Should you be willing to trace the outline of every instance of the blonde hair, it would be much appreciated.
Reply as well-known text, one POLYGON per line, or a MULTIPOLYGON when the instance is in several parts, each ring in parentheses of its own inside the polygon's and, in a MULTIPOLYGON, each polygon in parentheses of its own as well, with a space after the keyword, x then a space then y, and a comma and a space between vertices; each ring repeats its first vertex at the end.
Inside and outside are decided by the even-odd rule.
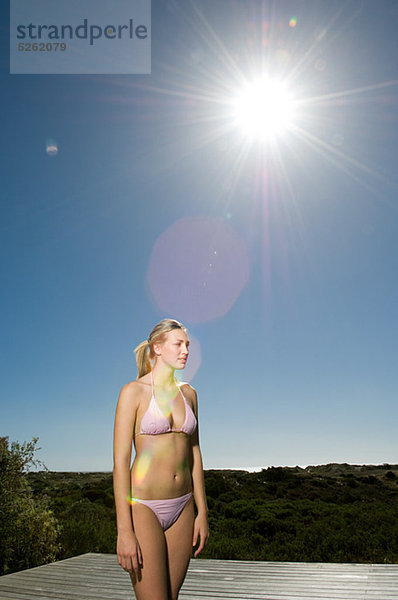
POLYGON ((167 333, 175 329, 181 329, 186 332, 186 328, 178 321, 173 319, 163 319, 153 328, 147 340, 140 343, 134 350, 136 357, 138 371, 137 378, 139 378, 150 372, 152 368, 151 360, 155 359, 155 354, 152 345, 156 338, 157 342, 162 342, 167 333))

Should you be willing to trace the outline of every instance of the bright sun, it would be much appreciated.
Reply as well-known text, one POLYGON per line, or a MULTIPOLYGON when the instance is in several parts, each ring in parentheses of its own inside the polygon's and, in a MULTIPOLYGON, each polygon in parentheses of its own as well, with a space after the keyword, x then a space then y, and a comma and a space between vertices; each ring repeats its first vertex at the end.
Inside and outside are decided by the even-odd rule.
POLYGON ((294 116, 294 100, 282 82, 265 77, 263 77, 258 80, 245 86, 237 96, 234 103, 234 115, 236 123, 245 135, 263 140, 270 140, 285 132, 291 123, 294 116))

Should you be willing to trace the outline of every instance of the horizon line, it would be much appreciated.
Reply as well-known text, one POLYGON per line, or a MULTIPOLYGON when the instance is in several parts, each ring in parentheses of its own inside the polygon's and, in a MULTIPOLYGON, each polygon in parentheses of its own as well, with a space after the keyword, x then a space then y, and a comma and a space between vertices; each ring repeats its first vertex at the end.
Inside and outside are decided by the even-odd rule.
MULTIPOLYGON (((313 463, 305 465, 269 465, 261 466, 239 467, 208 467, 204 468, 204 471, 219 470, 241 471, 248 472, 260 472, 269 468, 283 468, 290 469, 295 468, 306 469, 309 467, 317 467, 333 465, 346 465, 354 467, 372 466, 377 467, 385 466, 386 468, 391 467, 398 467, 398 463, 390 463, 386 462, 380 463, 364 463, 330 462, 328 463, 323 463, 317 464, 313 463)), ((45 469, 41 470, 32 470, 27 472, 44 472, 67 473, 112 473, 114 470, 62 470, 45 469)))

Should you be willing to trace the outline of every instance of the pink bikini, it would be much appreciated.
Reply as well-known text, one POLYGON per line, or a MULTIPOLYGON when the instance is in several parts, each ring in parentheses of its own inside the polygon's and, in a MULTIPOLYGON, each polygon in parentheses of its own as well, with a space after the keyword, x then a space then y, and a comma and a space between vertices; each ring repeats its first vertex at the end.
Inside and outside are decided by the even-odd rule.
MULTIPOLYGON (((191 408, 187 402, 183 394, 179 384, 176 379, 176 384, 184 401, 185 409, 185 419, 181 428, 172 428, 168 420, 162 412, 156 401, 154 393, 152 370, 151 377, 152 394, 149 406, 141 421, 140 430, 136 435, 155 435, 171 433, 183 433, 187 435, 193 434, 197 426, 197 420, 191 408)), ((178 518, 185 506, 192 496, 192 491, 180 497, 160 500, 144 500, 136 498, 132 498, 133 502, 138 502, 147 506, 154 512, 161 526, 164 531, 170 527, 178 518)))
POLYGON ((176 384, 183 398, 185 406, 185 419, 181 429, 171 428, 169 421, 162 412, 156 401, 154 394, 152 370, 151 375, 152 396, 148 408, 141 421, 140 432, 135 435, 140 435, 144 434, 149 435, 155 435, 174 432, 181 432, 190 435, 195 431, 197 425, 197 421, 193 412, 186 400, 183 394, 179 384, 176 379, 176 384))

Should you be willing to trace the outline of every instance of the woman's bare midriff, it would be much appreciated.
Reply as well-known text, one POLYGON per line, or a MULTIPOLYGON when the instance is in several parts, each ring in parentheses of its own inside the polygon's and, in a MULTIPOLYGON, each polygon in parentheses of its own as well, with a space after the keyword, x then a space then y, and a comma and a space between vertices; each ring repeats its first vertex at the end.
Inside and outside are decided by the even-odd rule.
POLYGON ((135 445, 136 455, 131 470, 131 478, 132 496, 142 499, 161 499, 174 498, 186 494, 192 490, 192 478, 191 471, 192 465, 191 448, 189 436, 181 432, 171 432, 157 435, 140 435, 135 437, 135 445))

